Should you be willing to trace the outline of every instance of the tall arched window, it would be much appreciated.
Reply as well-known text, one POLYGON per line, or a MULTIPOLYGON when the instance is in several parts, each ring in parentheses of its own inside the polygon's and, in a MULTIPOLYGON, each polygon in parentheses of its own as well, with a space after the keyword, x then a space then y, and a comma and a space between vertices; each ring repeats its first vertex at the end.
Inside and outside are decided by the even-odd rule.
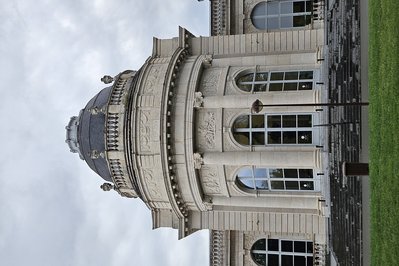
POLYGON ((290 190, 311 191, 315 190, 315 183, 313 177, 313 169, 290 169, 272 168, 250 167, 242 167, 238 172, 236 177, 236 181, 239 186, 249 189, 254 190, 290 190))
POLYGON ((262 2, 256 5, 253 10, 251 14, 251 19, 254 26, 258 29, 265 30, 269 30, 286 28, 290 28, 303 27, 310 24, 311 22, 312 4, 312 0, 283 0, 277 1, 262 2))
POLYGON ((311 114, 250 114, 248 115, 242 115, 235 120, 233 126, 233 136, 237 142, 243 145, 253 145, 284 144, 290 145, 291 144, 312 144, 313 140, 313 133, 312 122, 313 118, 311 114))
POLYGON ((248 92, 282 91, 312 90, 314 81, 313 80, 313 71, 273 71, 271 72, 255 72, 245 73, 237 77, 236 82, 237 86, 242 90, 248 92))
POLYGON ((313 266, 313 242, 309 241, 305 241, 277 239, 260 239, 254 243, 251 249, 251 254, 252 258, 258 266, 275 265, 305 266, 313 266))

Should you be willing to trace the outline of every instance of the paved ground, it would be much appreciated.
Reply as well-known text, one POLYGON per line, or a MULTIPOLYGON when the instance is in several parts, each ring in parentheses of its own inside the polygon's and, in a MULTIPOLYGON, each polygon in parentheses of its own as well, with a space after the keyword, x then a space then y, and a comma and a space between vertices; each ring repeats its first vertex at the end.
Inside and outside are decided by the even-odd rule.
MULTIPOLYGON (((331 172, 330 179, 331 207, 330 230, 332 254, 337 262, 341 265, 369 265, 369 230, 368 177, 344 177, 342 171, 342 162, 368 162, 368 128, 367 107, 346 106, 330 108, 330 147, 331 157, 330 162, 331 172)), ((331 102, 346 103, 364 101, 368 98, 367 80, 367 1, 362 1, 362 7, 359 0, 328 0, 327 5, 327 37, 329 49, 328 61, 329 67, 329 96, 331 102)))

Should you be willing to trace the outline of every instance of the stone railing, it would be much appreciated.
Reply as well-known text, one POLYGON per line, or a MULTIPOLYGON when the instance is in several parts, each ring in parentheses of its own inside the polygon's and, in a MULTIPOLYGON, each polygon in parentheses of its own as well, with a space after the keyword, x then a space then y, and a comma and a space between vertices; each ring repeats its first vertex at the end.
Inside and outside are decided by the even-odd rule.
POLYGON ((213 230, 211 231, 210 242, 210 266, 218 266, 225 265, 225 260, 224 256, 225 252, 226 232, 224 231, 219 231, 213 230))
POLYGON ((211 3, 211 34, 212 36, 219 35, 227 35, 227 27, 226 29, 227 21, 227 16, 226 12, 227 8, 226 0, 212 0, 211 3))
POLYGON ((327 252, 327 248, 326 245, 322 244, 315 243, 314 246, 314 261, 313 265, 322 266, 326 265, 327 252))
POLYGON ((312 16, 312 22, 321 21, 325 20, 324 19, 325 0, 313 0, 312 7, 313 5, 312 16))

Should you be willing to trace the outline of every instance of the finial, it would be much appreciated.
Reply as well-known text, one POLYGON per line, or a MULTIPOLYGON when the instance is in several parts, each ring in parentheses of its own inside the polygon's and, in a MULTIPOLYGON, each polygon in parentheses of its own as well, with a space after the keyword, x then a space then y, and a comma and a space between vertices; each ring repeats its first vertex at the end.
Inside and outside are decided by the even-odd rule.
POLYGON ((113 189, 113 185, 109 183, 104 183, 99 187, 104 191, 109 191, 113 189))
POLYGON ((104 75, 101 79, 102 82, 106 84, 112 83, 114 80, 114 78, 108 75, 104 75))

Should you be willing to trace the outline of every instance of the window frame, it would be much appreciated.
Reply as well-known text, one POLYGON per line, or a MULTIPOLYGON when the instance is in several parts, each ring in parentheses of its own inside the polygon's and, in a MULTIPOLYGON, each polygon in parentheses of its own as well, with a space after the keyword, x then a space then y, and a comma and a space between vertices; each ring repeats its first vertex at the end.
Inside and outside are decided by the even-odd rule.
POLYGON ((232 134, 235 141, 241 145, 248 146, 276 146, 285 145, 289 146, 296 145, 304 145, 306 146, 315 145, 316 141, 315 124, 315 117, 313 113, 274 113, 254 114, 250 113, 248 114, 243 114, 235 118, 232 127, 232 134), (268 127, 269 117, 273 117, 281 116, 281 127, 268 127), (310 127, 299 127, 299 116, 311 116, 310 127), (295 127, 284 127, 284 117, 288 117, 290 116, 295 116, 295 127), (264 116, 263 127, 253 127, 253 121, 255 116, 264 116), (263 143, 258 144, 254 144, 254 136, 260 133, 263 133, 263 143), (280 143, 270 143, 269 141, 272 136, 277 136, 276 132, 280 132, 280 143), (287 141, 291 133, 295 131, 295 143, 284 142, 284 136, 287 141), (248 127, 238 127, 238 119, 246 120, 248 121, 248 127), (247 136, 249 144, 240 142, 237 138, 240 135, 247 136), (301 142, 300 140, 306 141, 309 135, 304 135, 310 133, 311 142, 301 142), (303 135, 298 135, 301 131, 303 135))
POLYGON ((244 71, 238 75, 235 79, 236 85, 240 91, 247 93, 253 93, 276 92, 295 92, 307 90, 314 90, 315 86, 315 69, 307 70, 278 70, 266 71, 258 70, 256 66, 255 69, 251 71, 244 71), (287 79, 287 73, 294 73, 298 73, 296 79, 287 79), (281 84, 281 90, 277 90, 271 89, 272 84, 281 84), (257 76, 264 74, 263 75, 267 74, 267 80, 257 80, 257 76), (287 89, 287 84, 296 84, 296 89, 287 89), (301 76, 311 72, 312 78, 301 78, 301 76), (272 79, 273 75, 282 74, 282 79, 272 79), (252 76, 251 80, 239 80, 244 77, 253 75, 252 76), (260 87, 265 86, 265 90, 255 90, 257 86, 260 87), (244 89, 247 85, 251 86, 250 90, 244 89), (310 84, 310 89, 303 87, 310 84))
POLYGON ((251 23, 256 29, 261 30, 271 31, 285 29, 297 29, 304 28, 312 24, 313 8, 313 0, 281 0, 279 1, 263 1, 258 3, 253 7, 250 15, 251 23), (300 12, 294 12, 294 3, 300 3, 303 2, 304 10, 300 12), (283 8, 285 3, 292 3, 291 8, 289 12, 284 13, 283 8), (305 25, 299 25, 295 26, 295 17, 303 20, 305 25), (283 22, 285 18, 290 18, 291 25, 284 26, 283 22), (268 14, 270 8, 277 8, 279 12, 275 13, 268 14), (270 26, 269 24, 273 19, 278 25, 274 26, 270 26), (272 7, 272 5, 276 5, 276 7, 272 7), (255 14, 260 13, 262 14, 255 14))
POLYGON ((260 238, 254 242, 252 246, 250 251, 253 262, 260 266, 268 265, 268 259, 270 255, 275 257, 278 256, 278 260, 279 264, 277 265, 283 265, 282 260, 286 257, 292 257, 292 265, 295 265, 295 258, 305 258, 305 265, 313 265, 314 259, 314 245, 313 241, 309 240, 305 240, 270 238, 260 238), (299 252, 295 251, 295 247, 297 247, 300 242, 304 242, 305 252, 299 252), (265 264, 258 263, 254 256, 259 255, 265 255, 265 264), (284 249, 283 244, 292 242, 292 251, 282 250, 284 249), (272 246, 269 242, 278 240, 278 246, 276 251, 274 246, 272 246), (263 244, 261 241, 264 241, 265 250, 259 249, 255 249, 255 245, 262 246, 263 244))
POLYGON ((236 173, 235 177, 235 181, 237 185, 240 189, 248 190, 254 193, 260 192, 271 191, 300 192, 316 192, 320 191, 320 180, 316 177, 315 173, 315 169, 303 168, 285 168, 253 166, 244 166, 239 169, 236 173), (271 170, 281 170, 282 177, 272 177, 271 170), (311 177, 305 177, 300 173, 301 169, 303 171, 311 171, 311 177), (296 171, 296 177, 286 177, 289 171, 296 171), (263 188, 257 185, 257 181, 266 182, 267 185, 263 188), (274 182, 278 182, 282 183, 283 187, 281 188, 274 188, 274 182), (293 189, 292 184, 293 186, 294 182, 296 182, 296 188, 293 189), (307 185, 313 188, 311 189, 305 189, 307 185), (258 175, 263 172, 265 176, 260 176, 258 175), (250 182, 244 182, 243 180, 246 180, 250 182), (289 183, 291 187, 287 188, 289 183), (243 171, 247 171, 251 171, 246 173, 243 171))

